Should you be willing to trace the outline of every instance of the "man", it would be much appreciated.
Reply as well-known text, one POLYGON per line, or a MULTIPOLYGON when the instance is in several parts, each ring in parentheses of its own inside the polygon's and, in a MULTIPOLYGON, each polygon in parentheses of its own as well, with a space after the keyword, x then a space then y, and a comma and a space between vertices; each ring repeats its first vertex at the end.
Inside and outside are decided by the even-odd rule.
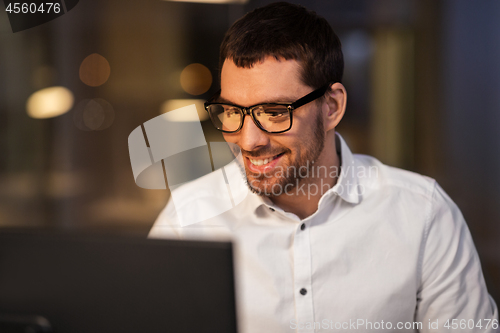
MULTIPOLYGON (((218 239, 229 237, 235 241, 239 322, 241 332, 319 332, 335 330, 350 332, 370 331, 385 332, 404 331, 419 332, 476 331, 492 332, 498 329, 498 309, 487 293, 478 257, 468 229, 458 208, 434 180, 409 172, 385 166, 372 157, 353 155, 335 128, 345 112, 347 96, 342 84, 343 58, 339 40, 326 20, 300 6, 278 2, 253 11, 235 23, 228 31, 221 45, 220 62, 221 92, 205 104, 214 125, 223 132, 226 141, 238 147, 241 153, 240 161, 250 193, 242 186, 231 186, 232 196, 241 198, 233 208, 220 214, 203 216, 209 208, 218 207, 223 198, 213 190, 219 186, 213 173, 174 190, 175 203, 171 200, 151 230, 151 237, 209 238, 218 239), (195 200, 200 204, 199 209, 190 209, 191 218, 199 222, 181 221, 178 213, 195 200)), ((233 163, 224 169, 226 178, 239 178, 238 163, 233 163)))

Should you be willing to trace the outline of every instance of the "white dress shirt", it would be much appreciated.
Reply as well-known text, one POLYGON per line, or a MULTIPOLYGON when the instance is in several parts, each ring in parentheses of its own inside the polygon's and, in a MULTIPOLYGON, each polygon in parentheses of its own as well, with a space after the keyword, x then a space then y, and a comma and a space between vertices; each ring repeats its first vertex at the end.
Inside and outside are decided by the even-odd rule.
POLYGON ((234 162, 224 168, 226 183, 222 182, 220 170, 175 189, 169 202, 158 218, 149 235, 153 238, 208 239, 221 240, 230 238, 235 242, 235 257, 238 321, 239 331, 243 333, 320 332, 401 332, 498 332, 498 309, 487 291, 478 256, 467 226, 458 208, 434 180, 414 173, 387 166, 370 156, 353 155, 342 138, 337 134, 337 147, 341 160, 342 171, 336 185, 322 196, 316 212, 302 220, 292 213, 283 211, 268 199, 249 192, 242 179, 241 171, 234 162), (228 190, 233 199, 233 208, 225 208, 228 190))

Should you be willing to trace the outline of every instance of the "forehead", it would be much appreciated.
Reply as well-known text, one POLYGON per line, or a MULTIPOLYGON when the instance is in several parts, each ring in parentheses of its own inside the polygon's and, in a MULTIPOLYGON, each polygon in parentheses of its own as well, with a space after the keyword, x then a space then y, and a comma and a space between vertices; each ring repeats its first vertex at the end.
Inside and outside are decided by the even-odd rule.
POLYGON ((295 60, 277 60, 273 57, 267 57, 263 62, 259 62, 255 64, 250 68, 237 67, 232 60, 228 59, 224 62, 221 72, 221 98, 239 105, 246 106, 270 102, 291 102, 307 93, 310 88, 303 84, 300 78, 300 64, 295 60))

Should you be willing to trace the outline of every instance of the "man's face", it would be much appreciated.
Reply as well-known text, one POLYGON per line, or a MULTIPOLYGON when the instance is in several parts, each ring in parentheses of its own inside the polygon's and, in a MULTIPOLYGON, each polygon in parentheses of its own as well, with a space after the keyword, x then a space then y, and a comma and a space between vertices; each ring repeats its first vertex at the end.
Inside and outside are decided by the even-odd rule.
MULTIPOLYGON (((320 100, 306 104, 293 112, 293 126, 289 131, 277 134, 271 134, 264 132, 258 128, 249 116, 245 117, 243 128, 235 133, 224 133, 225 140, 240 147, 244 162, 245 171, 250 189, 256 193, 264 195, 278 195, 286 192, 298 184, 298 175, 312 175, 309 171, 313 166, 321 164, 322 155, 325 139, 325 131, 320 100), (302 166, 302 173, 298 172, 302 166)), ((239 68, 231 60, 226 60, 223 66, 221 74, 221 100, 245 107, 263 103, 291 103, 314 90, 301 82, 299 75, 299 63, 294 60, 277 60, 270 57, 263 62, 255 64, 252 68, 239 68)))

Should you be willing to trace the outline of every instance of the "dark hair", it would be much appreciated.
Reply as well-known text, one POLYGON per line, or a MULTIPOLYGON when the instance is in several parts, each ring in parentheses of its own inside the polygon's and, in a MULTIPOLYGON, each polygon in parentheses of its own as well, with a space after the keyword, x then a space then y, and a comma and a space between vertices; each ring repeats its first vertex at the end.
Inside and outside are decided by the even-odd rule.
POLYGON ((230 59, 239 67, 252 67, 255 63, 263 61, 265 57, 272 56, 277 59, 296 60, 301 64, 301 79, 303 83, 313 88, 318 88, 330 82, 341 82, 344 64, 340 40, 325 19, 301 6, 282 2, 278 2, 253 10, 234 23, 226 33, 220 48, 219 63, 220 71, 225 60, 230 59))

